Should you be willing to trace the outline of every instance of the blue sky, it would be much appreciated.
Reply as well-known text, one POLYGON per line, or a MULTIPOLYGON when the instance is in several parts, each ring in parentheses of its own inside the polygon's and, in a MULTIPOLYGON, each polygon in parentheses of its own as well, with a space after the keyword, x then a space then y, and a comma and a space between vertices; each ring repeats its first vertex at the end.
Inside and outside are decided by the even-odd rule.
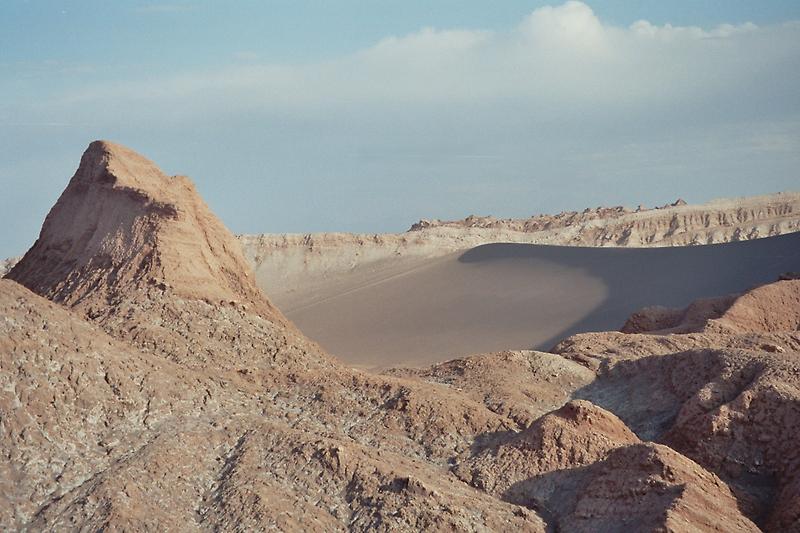
POLYGON ((235 232, 402 231, 419 218, 457 218, 473 213, 517 216, 602 205, 663 204, 679 196, 691 201, 800 188, 800 1, 614 1, 598 2, 341 1, 141 2, 5 0, 0 11, 0 256, 21 254, 35 238, 44 216, 76 168, 82 150, 94 138, 109 138, 140 151, 171 173, 190 174, 211 206, 235 232))

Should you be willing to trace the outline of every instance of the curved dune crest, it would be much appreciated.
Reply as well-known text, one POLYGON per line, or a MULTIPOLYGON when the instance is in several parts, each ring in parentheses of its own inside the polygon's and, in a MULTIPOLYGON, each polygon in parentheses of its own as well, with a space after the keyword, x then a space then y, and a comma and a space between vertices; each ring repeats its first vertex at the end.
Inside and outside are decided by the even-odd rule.
MULTIPOLYGON (((371 367, 430 364, 470 354, 519 349, 550 350, 557 342, 574 333, 620 329, 630 332, 672 328, 676 332, 704 326, 708 318, 719 317, 731 302, 717 295, 743 291, 775 280, 782 272, 800 267, 800 232, 751 241, 702 246, 646 248, 592 248, 508 243, 486 244, 463 252, 417 262, 412 267, 399 260, 397 270, 366 280, 356 275, 348 282, 334 281, 311 290, 280 295, 275 301, 306 334, 346 362, 371 367), (654 304, 669 307, 685 306, 697 298, 707 298, 680 312, 659 307, 632 315, 637 309, 654 304)), ((761 327, 779 327, 778 323, 761 327)))

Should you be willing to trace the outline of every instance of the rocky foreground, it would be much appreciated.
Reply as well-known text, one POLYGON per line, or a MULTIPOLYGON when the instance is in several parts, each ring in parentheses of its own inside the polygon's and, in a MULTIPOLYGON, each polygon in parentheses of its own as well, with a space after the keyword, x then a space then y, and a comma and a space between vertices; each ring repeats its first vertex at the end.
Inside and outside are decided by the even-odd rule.
POLYGON ((680 310, 649 309, 631 317, 626 332, 579 334, 561 342, 552 352, 513 351, 470 357, 422 369, 397 369, 380 376, 345 368, 298 332, 262 294, 238 243, 197 195, 188 177, 168 177, 149 161, 119 145, 98 141, 89 146, 75 175, 45 221, 39 240, 0 284, 0 525, 4 529, 238 530, 647 531, 800 531, 800 281, 791 277, 737 296, 680 310))

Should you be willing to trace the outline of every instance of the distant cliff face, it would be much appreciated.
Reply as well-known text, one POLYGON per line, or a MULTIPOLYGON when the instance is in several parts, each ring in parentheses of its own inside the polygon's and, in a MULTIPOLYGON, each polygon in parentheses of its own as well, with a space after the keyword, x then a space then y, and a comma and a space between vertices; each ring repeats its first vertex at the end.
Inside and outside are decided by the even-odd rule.
MULTIPOLYGON (((800 231, 800 193, 788 193, 715 201, 706 204, 688 205, 682 199, 658 208, 633 210, 623 207, 600 207, 577 212, 538 215, 525 219, 501 219, 489 216, 472 216, 456 221, 422 220, 412 225, 408 232, 397 234, 355 234, 343 233, 239 235, 246 259, 255 271, 258 284, 280 303, 284 294, 313 289, 318 283, 328 283, 331 278, 373 272, 490 243, 507 242, 573 246, 632 247, 681 246, 721 243, 755 239, 800 231)), ((0 276, 6 275, 20 258, 0 260, 0 276)))
POLYGON ((634 211, 624 207, 600 207, 579 212, 564 212, 554 215, 538 215, 525 219, 499 219, 491 216, 481 217, 473 215, 458 221, 422 220, 412 226, 410 231, 421 231, 445 227, 465 230, 488 229, 537 235, 536 243, 551 244, 593 246, 671 246, 722 243, 779 235, 800 229, 800 193, 780 193, 772 195, 715 201, 706 204, 690 205, 680 199, 671 204, 651 209, 638 208, 634 211))
POLYGON ((539 215, 526 219, 503 219, 473 216, 457 221, 421 220, 403 234, 347 234, 341 233, 240 235, 246 258, 253 264, 259 285, 280 303, 284 294, 313 289, 317 284, 328 283, 331 279, 352 274, 364 275, 392 268, 396 265, 439 256, 489 243, 504 242, 597 247, 646 247, 712 244, 755 239, 800 231, 800 193, 780 193, 772 195, 716 201, 698 205, 688 205, 682 200, 657 208, 632 210, 621 207, 587 209, 582 212, 567 212, 554 215, 539 215))

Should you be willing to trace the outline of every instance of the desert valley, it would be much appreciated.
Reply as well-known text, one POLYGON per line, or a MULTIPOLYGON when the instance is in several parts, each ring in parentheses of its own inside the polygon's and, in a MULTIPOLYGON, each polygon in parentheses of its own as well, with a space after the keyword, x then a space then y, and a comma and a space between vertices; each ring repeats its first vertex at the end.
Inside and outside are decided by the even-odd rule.
POLYGON ((0 10, 0 532, 281 532, 800 533, 800 4, 797 0, 628 2, 596 0, 420 1, 4 0, 0 10))
POLYGON ((654 209, 601 208, 521 220, 472 217, 455 222, 421 221, 403 234, 234 235, 206 206, 188 177, 165 175, 152 161, 116 143, 91 142, 71 180, 45 219, 39 238, 22 258, 10 260, 0 290, 0 527, 25 530, 584 531, 800 531, 800 216, 800 194, 790 193, 692 205, 680 202, 654 209))

